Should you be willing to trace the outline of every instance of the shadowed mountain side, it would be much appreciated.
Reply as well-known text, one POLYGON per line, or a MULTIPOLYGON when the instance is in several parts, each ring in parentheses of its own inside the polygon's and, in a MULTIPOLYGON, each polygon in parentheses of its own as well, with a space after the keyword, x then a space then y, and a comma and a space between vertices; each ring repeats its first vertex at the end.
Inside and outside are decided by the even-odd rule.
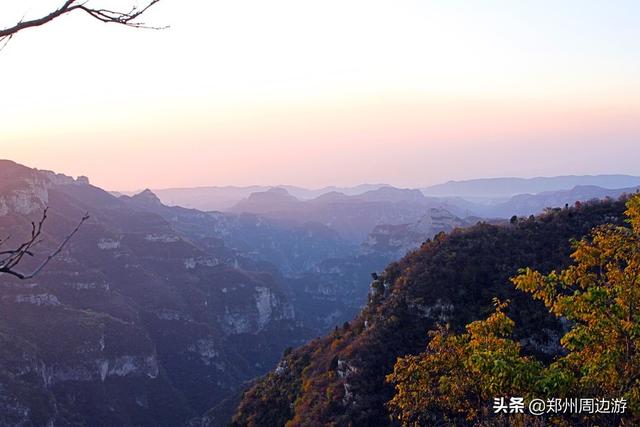
MULTIPOLYGON (((47 253, 87 210, 92 216, 58 256, 36 279, 24 282, 0 275, 0 425, 179 425, 232 395, 240 384, 272 367, 285 347, 302 343, 309 333, 295 321, 295 313, 279 276, 260 270, 261 265, 228 249, 204 245, 181 232, 159 214, 139 209, 81 180, 27 168, 11 162, 0 162, 0 235, 19 239, 30 230, 29 218, 38 217, 46 204, 50 207, 44 238, 37 252, 47 253)), ((148 191, 136 199, 141 204, 159 203, 148 191)))

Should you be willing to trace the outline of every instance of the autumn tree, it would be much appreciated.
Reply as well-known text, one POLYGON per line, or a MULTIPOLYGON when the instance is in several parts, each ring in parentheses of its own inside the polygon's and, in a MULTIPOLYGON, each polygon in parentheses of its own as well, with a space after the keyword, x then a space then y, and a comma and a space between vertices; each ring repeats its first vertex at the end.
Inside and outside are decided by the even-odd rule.
POLYGON ((430 333, 431 338, 426 352, 398 359, 393 372, 386 380, 396 385, 396 393, 388 405, 393 417, 404 426, 436 425, 441 421, 454 426, 470 422, 482 424, 485 419, 492 418, 492 425, 497 421, 486 403, 496 396, 529 396, 531 392, 530 386, 539 377, 543 367, 541 363, 520 355, 520 344, 510 339, 515 323, 503 312, 508 304, 495 300, 495 312, 485 320, 477 321, 466 326, 466 333, 457 335, 444 326, 430 333))
POLYGON ((607 225, 597 227, 590 238, 575 243, 575 250, 572 256, 574 264, 562 272, 545 275, 528 269, 513 280, 518 289, 531 293, 535 299, 542 300, 552 313, 571 322, 571 329, 560 341, 569 353, 551 365, 550 369, 559 381, 549 384, 549 392, 566 395, 617 398, 624 397, 629 403, 630 413, 635 417, 640 417, 640 204, 640 194, 628 200, 626 215, 630 227, 607 225))
POLYGON ((496 310, 488 319, 471 323, 464 334, 453 334, 443 327, 431 334, 431 340, 425 353, 399 358, 392 373, 386 379, 396 387, 395 397, 388 403, 392 416, 406 426, 428 425, 443 421, 458 424, 487 425, 531 425, 535 422, 560 425, 637 425, 640 419, 640 212, 640 194, 628 200, 626 215, 629 226, 606 225, 595 228, 590 237, 574 242, 573 265, 562 271, 545 274, 529 269, 523 270, 512 280, 517 288, 544 302, 550 312, 568 322, 568 331, 560 341, 566 352, 546 366, 534 359, 520 354, 520 345, 512 339, 513 321, 504 314, 505 304, 497 303, 496 310), (509 416, 508 420, 490 415, 491 399, 500 396, 521 396, 527 398, 583 398, 626 399, 628 407, 624 415, 610 414, 549 415, 533 420, 530 415, 509 416))

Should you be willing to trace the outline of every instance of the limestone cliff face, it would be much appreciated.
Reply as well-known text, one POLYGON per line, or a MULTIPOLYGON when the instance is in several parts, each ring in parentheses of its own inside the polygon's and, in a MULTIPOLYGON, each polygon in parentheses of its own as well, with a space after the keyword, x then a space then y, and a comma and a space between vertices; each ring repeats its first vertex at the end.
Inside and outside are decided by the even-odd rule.
POLYGON ((7 192, 5 196, 0 197, 0 216, 5 216, 10 213, 14 213, 28 215, 42 209, 48 202, 48 188, 50 184, 48 180, 38 175, 30 177, 25 177, 14 185, 13 191, 7 192))
MULTIPOLYGON (((293 309, 278 278, 243 257, 187 235, 162 216, 89 185, 86 179, 79 180, 2 161, 0 165, 0 236, 12 235, 16 240, 30 231, 30 220, 38 220, 45 205, 50 207, 43 243, 37 249, 48 254, 87 210, 91 216, 61 253, 34 280, 22 282, 0 275, 0 425, 132 425, 179 426, 230 396, 242 382, 264 373, 277 359, 285 347, 300 343, 304 336, 296 324, 293 309)), ((151 194, 144 194, 137 202, 163 207, 151 194)))
POLYGON ((255 286, 245 289, 247 285, 241 284, 237 287, 222 288, 225 296, 230 301, 225 306, 224 314, 219 317, 224 331, 227 335, 248 334, 256 334, 262 332, 272 321, 293 320, 294 316, 293 306, 282 296, 265 286, 255 286), (238 297, 238 294, 248 294, 252 296, 248 298, 238 297))
POLYGON ((364 253, 372 253, 376 252, 389 253, 399 258, 411 250, 418 248, 423 242, 441 232, 449 232, 456 228, 470 225, 468 221, 462 219, 457 217, 447 210, 440 208, 430 208, 425 215, 421 217, 418 222, 398 225, 380 225, 375 227, 362 245, 362 249, 364 253))
MULTIPOLYGON (((163 426, 162 416, 172 420, 189 415, 187 409, 179 404, 171 405, 171 411, 178 411, 173 415, 148 403, 162 396, 167 399, 182 399, 172 389, 167 375, 161 372, 160 357, 149 334, 139 325, 89 310, 78 309, 68 296, 53 290, 43 291, 46 285, 33 283, 10 285, 4 282, 0 286, 1 297, 0 304, 0 425, 68 425, 74 422, 86 425, 101 417, 108 423, 126 425, 128 418, 148 418, 150 423, 156 422, 163 426)), ((89 288, 79 288, 82 293, 89 288)))
POLYGON ((13 213, 25 215, 29 215, 42 210, 49 202, 49 189, 56 185, 88 185, 88 180, 83 177, 77 180, 61 174, 56 174, 50 171, 40 171, 29 169, 10 161, 0 160, 0 205, 0 217, 13 213))

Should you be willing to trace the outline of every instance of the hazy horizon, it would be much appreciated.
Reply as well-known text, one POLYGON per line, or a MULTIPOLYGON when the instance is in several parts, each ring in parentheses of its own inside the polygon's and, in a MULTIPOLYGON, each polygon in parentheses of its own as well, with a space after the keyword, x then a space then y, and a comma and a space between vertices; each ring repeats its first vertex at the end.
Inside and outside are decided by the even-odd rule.
MULTIPOLYGON (((189 187, 218 185, 287 184, 310 188, 356 185, 363 182, 383 182, 404 188, 479 177, 576 175, 616 173, 637 175, 640 153, 640 56, 640 28, 636 24, 640 3, 625 0, 612 5, 594 1, 504 3, 496 0, 477 4, 436 1, 330 1, 317 5, 292 0, 221 2, 166 0, 152 9, 144 21, 172 27, 162 31, 148 31, 97 24, 81 15, 67 16, 44 27, 22 32, 0 52, 2 102, 0 106, 0 155, 30 166, 90 177, 95 184, 108 189, 189 187)), ((57 3, 49 0, 34 0, 4 5, 0 26, 39 15, 57 3)))
POLYGON ((206 183, 191 185, 148 186, 143 185, 124 188, 112 188, 95 181, 91 175, 81 174, 74 174, 67 171, 20 161, 14 158, 0 158, 0 160, 10 160, 27 167, 61 174, 77 178, 81 176, 87 177, 92 184, 109 191, 124 193, 135 193, 146 189, 157 190, 173 190, 207 188, 226 188, 271 187, 295 187, 307 190, 319 190, 333 187, 338 188, 350 188, 364 186, 375 186, 382 185, 400 188, 416 189, 454 182, 501 179, 517 179, 530 180, 528 179, 588 176, 619 176, 640 177, 640 173, 611 171, 599 173, 564 173, 544 175, 535 174, 527 175, 482 175, 459 178, 442 177, 431 182, 410 185, 398 184, 391 181, 356 181, 344 184, 329 183, 309 186, 287 182, 270 183, 266 182, 252 182, 240 184, 232 183, 206 183))
POLYGON ((326 185, 315 187, 306 187, 287 183, 273 184, 263 184, 259 183, 244 185, 236 185, 232 184, 226 185, 202 185, 186 187, 143 187, 131 189, 106 189, 109 191, 124 193, 133 193, 143 191, 147 189, 154 190, 182 190, 195 189, 218 188, 239 188, 262 187, 270 188, 287 187, 294 187, 306 190, 315 191, 330 188, 352 188, 364 186, 388 186, 398 188, 417 189, 454 182, 475 181, 499 179, 521 179, 525 180, 543 178, 550 178, 588 176, 596 177, 601 176, 627 176, 640 178, 640 174, 630 174, 605 173, 601 174, 582 174, 560 175, 538 176, 509 176, 479 177, 457 180, 451 179, 447 179, 429 184, 414 186, 407 186, 397 185, 387 182, 362 182, 349 185, 326 185))
POLYGON ((640 178, 640 174, 628 174, 612 172, 608 173, 588 174, 533 175, 531 176, 480 176, 463 179, 443 179, 439 181, 431 183, 412 186, 397 185, 392 182, 381 181, 373 182, 358 182, 353 184, 341 185, 330 184, 312 187, 287 183, 279 183, 275 184, 267 183, 255 183, 243 185, 231 184, 209 184, 190 186, 182 186, 150 187, 146 186, 130 188, 112 188, 102 187, 98 184, 94 182, 91 176, 83 175, 72 175, 60 170, 54 170, 50 168, 43 167, 39 167, 19 162, 13 159, 4 159, 0 158, 0 160, 6 160, 13 161, 24 166, 41 170, 51 171, 55 173, 71 176, 76 179, 81 176, 85 176, 90 180, 91 184, 96 185, 108 191, 117 192, 125 194, 133 194, 147 189, 156 190, 180 190, 195 189, 218 188, 249 188, 253 187, 262 188, 292 187, 306 190, 315 191, 330 188, 353 188, 371 186, 388 186, 398 188, 417 189, 456 182, 494 180, 508 179, 521 180, 548 179, 558 178, 581 177, 609 177, 624 176, 636 178, 640 178))

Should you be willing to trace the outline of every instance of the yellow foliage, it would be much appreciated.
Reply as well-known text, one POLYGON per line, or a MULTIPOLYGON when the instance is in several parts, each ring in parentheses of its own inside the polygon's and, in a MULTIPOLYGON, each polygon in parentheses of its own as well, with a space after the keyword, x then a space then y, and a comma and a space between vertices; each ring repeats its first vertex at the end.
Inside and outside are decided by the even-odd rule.
MULTIPOLYGON (((595 228, 590 238, 574 243, 573 265, 562 271, 544 274, 527 268, 512 280, 517 288, 544 302, 553 314, 570 321, 571 326, 560 342, 568 352, 547 366, 531 358, 520 356, 520 345, 510 338, 514 325, 504 312, 507 303, 495 302, 495 311, 487 319, 469 324, 464 334, 454 335, 444 326, 433 332, 425 353, 399 358, 387 380, 395 385, 396 393, 388 405, 392 416, 404 426, 429 425, 443 420, 455 424, 462 421, 481 425, 493 415, 487 412, 492 398, 502 396, 543 397, 569 397, 626 398, 629 404, 627 414, 619 421, 623 425, 633 425, 640 420, 640 286, 640 194, 628 200, 626 214, 630 227, 606 225, 595 228)), ((609 422, 601 416, 583 416, 581 423, 609 422)), ((554 424, 564 424, 566 420, 549 418, 554 424)), ((509 418, 509 423, 516 424, 516 418, 509 418)))

